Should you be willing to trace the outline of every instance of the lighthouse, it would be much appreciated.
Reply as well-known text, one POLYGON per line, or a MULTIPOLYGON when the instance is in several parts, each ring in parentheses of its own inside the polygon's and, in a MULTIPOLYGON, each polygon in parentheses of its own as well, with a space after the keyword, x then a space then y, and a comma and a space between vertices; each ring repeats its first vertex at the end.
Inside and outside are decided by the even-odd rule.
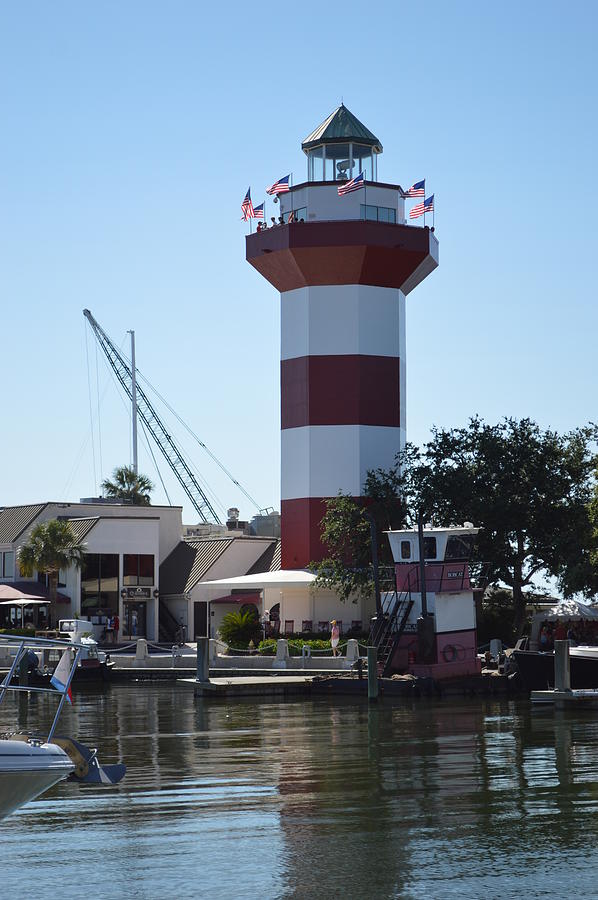
POLYGON ((321 540, 321 520, 326 510, 325 501, 341 492, 361 499, 368 470, 393 466, 397 452, 404 447, 406 434, 405 297, 438 266, 438 241, 429 225, 408 225, 405 218, 405 192, 398 183, 379 180, 381 141, 341 104, 300 145, 307 158, 307 179, 278 195, 281 224, 246 236, 246 260, 281 293, 281 532, 283 569, 302 569, 326 555, 321 540), (340 195, 338 190, 362 173, 364 186, 340 195))

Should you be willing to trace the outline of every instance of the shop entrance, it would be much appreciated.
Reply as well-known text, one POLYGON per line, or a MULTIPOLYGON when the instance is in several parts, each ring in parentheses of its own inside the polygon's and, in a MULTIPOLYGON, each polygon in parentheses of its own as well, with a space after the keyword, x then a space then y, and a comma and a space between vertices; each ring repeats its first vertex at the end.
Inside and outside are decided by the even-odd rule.
POLYGON ((145 602, 133 601, 124 601, 124 632, 129 638, 146 637, 147 606, 145 602))

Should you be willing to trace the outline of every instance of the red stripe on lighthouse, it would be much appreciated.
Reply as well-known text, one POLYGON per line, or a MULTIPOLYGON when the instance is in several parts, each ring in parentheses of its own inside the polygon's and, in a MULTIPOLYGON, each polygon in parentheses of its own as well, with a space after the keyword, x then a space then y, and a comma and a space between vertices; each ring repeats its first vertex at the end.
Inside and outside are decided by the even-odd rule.
POLYGON ((306 356, 281 361, 281 425, 282 429, 314 425, 374 425, 394 427, 400 427, 400 361, 398 357, 353 355, 335 355, 331 356, 306 356))

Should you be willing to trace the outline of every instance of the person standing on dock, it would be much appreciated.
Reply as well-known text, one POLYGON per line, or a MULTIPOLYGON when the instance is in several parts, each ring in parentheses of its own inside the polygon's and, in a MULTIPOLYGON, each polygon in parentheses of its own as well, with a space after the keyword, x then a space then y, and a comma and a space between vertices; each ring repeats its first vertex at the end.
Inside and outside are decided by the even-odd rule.
POLYGON ((331 644, 334 658, 338 655, 338 648, 340 633, 338 625, 336 620, 331 620, 331 644))
POLYGON ((119 616, 116 614, 113 619, 113 643, 118 643, 118 635, 120 624, 119 616))

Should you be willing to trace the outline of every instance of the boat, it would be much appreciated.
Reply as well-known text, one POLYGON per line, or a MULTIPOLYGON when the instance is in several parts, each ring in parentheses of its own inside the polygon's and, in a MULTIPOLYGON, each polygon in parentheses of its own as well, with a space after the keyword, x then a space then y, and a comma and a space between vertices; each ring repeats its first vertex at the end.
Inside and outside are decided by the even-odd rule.
MULTIPOLYGON (((528 690, 545 690, 554 688, 554 651, 527 650, 515 649, 511 655, 515 661, 522 680, 528 690)), ((572 689, 598 688, 598 646, 581 645, 569 647, 571 685, 572 689)))
MULTIPOLYGON (((598 688, 598 646, 590 641, 598 639, 598 608, 572 599, 567 599, 537 613, 532 618, 529 638, 525 648, 518 645, 513 651, 511 657, 516 662, 522 681, 529 690, 544 690, 554 688, 554 651, 541 649, 540 637, 543 626, 549 625, 557 630, 559 622, 562 629, 562 640, 571 629, 580 633, 571 641, 569 650, 571 683, 572 689, 598 688), (590 639, 588 643, 588 630, 590 639)), ((555 629, 554 638, 559 636, 555 629)))
POLYGON ((0 736, 0 819, 4 818, 66 777, 79 781, 103 784, 116 784, 125 776, 125 766, 120 764, 101 766, 97 759, 97 752, 71 738, 57 736, 56 729, 65 700, 70 697, 70 686, 79 663, 83 647, 72 642, 51 639, 2 636, 0 642, 15 651, 11 668, 0 685, 0 705, 9 691, 24 692, 28 698, 31 693, 47 693, 60 696, 58 707, 47 736, 10 732, 0 736), (61 659, 52 679, 52 687, 14 684, 14 677, 22 661, 32 651, 36 653, 57 649, 61 652, 61 659), (74 659, 70 653, 74 648, 74 659))
POLYGON ((43 793, 58 782, 68 777, 75 769, 74 763, 65 751, 56 744, 38 741, 32 738, 23 741, 20 737, 0 737, 0 820, 21 806, 43 793))
MULTIPOLYGON (((99 649, 98 643, 84 627, 89 624, 81 620, 60 620, 58 638, 67 643, 74 657, 75 651, 79 649, 78 663, 72 679, 75 684, 84 681, 107 681, 115 664, 106 652, 99 649)), ((59 647, 36 647, 27 649, 28 661, 26 676, 20 668, 14 673, 13 680, 15 684, 23 683, 28 686, 44 687, 50 685, 52 674, 59 661, 62 651, 59 647)))

